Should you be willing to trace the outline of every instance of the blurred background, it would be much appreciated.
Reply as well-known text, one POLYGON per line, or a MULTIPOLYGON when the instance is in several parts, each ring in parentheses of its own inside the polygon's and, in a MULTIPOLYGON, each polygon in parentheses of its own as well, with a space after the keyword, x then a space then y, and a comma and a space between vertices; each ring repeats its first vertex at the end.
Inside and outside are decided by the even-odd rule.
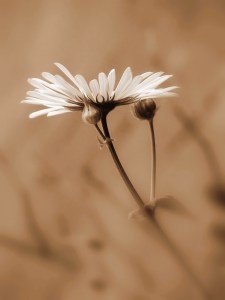
MULTIPOLYGON (((145 223, 135 219, 128 219, 128 214, 137 207, 118 174, 106 147, 100 150, 94 127, 83 123, 79 112, 48 118, 44 117, 31 120, 27 116, 38 107, 19 104, 31 88, 27 82, 28 77, 40 77, 41 72, 60 73, 52 63, 61 62, 74 74, 82 74, 90 81, 97 73, 115 68, 119 77, 127 66, 131 66, 134 74, 150 71, 163 71, 174 76, 167 85, 179 85, 179 98, 158 100, 159 109, 155 119, 157 150, 157 197, 172 195, 184 206, 188 214, 162 209, 158 211, 157 218, 165 232, 176 245, 215 299, 225 299, 225 203, 224 166, 225 58, 225 18, 225 2, 221 0, 107 0, 85 1, 75 0, 7 1, 1 0, 0 21, 1 42, 0 59, 1 70, 0 151, 0 300, 60 300, 85 299, 123 300, 204 299, 199 290, 165 245, 155 237, 145 223)), ((127 107, 119 107, 110 114, 109 125, 120 157, 129 175, 143 198, 148 202, 150 167, 150 138, 147 123, 134 118, 127 107)))

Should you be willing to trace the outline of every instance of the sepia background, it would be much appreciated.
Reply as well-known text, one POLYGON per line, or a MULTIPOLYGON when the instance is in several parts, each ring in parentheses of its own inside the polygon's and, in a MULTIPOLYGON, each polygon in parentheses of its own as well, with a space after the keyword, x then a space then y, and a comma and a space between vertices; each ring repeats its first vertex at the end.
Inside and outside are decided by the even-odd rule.
MULTIPOLYGON (((221 0, 103 0, 91 1, 71 0, 11 1, 1 0, 0 20, 1 44, 0 53, 1 77, 0 140, 0 299, 7 300, 92 300, 96 299, 111 300, 173 300, 204 299, 199 290, 173 255, 140 219, 127 217, 137 207, 118 174, 106 147, 100 148, 94 127, 83 123, 79 112, 48 118, 44 117, 31 120, 27 116, 38 107, 19 104, 31 87, 27 83, 28 77, 40 77, 42 71, 58 73, 53 62, 63 63, 73 74, 82 74, 90 81, 97 73, 115 68, 119 77, 127 66, 131 66, 134 74, 150 71, 163 71, 174 76, 167 84, 180 86, 178 98, 157 100, 159 108, 155 120, 157 148, 157 198, 172 194, 185 208, 185 213, 163 209, 158 212, 157 217, 163 229, 180 250, 187 261, 215 299, 225 299, 225 188, 223 180, 225 163, 224 157, 225 67, 225 2, 221 0)), ((147 122, 136 120, 128 107, 119 107, 110 114, 109 125, 120 157, 135 186, 147 203, 149 191, 150 161, 150 140, 147 122)))

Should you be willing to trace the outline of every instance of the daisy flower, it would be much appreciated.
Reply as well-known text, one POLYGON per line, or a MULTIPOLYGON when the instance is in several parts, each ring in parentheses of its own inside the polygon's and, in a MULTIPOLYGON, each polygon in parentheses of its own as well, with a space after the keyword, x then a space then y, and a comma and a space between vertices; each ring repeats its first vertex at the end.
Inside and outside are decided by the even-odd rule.
POLYGON ((101 118, 102 112, 107 113, 117 106, 125 105, 151 98, 156 98, 174 96, 175 92, 171 92, 177 87, 173 86, 164 88, 157 87, 173 75, 166 75, 162 72, 148 72, 135 76, 133 76, 130 66, 125 70, 116 86, 116 73, 114 69, 110 71, 108 75, 101 73, 98 74, 98 79, 93 79, 88 83, 82 75, 73 76, 63 64, 54 63, 61 71, 66 79, 59 75, 54 75, 47 72, 42 73, 43 79, 35 78, 28 79, 28 81, 35 89, 32 91, 27 92, 27 98, 21 102, 25 103, 45 106, 47 108, 31 113, 29 117, 33 118, 44 115, 51 116, 77 111, 82 111, 84 121, 95 125, 101 118))

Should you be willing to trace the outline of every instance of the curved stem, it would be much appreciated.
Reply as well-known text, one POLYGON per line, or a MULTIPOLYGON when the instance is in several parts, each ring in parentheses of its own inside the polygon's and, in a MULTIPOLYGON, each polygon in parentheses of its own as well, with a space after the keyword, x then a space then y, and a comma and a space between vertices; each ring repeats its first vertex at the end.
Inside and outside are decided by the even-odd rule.
POLYGON ((113 144, 111 138, 108 128, 107 121, 107 115, 105 114, 103 114, 102 119, 101 119, 103 131, 105 136, 108 148, 111 154, 115 164, 120 174, 126 185, 133 197, 136 202, 141 209, 146 205, 139 195, 131 182, 122 165, 117 154, 113 144))
MULTIPOLYGON (((195 284, 201 291, 205 298, 209 300, 212 298, 192 269, 186 261, 182 254, 173 242, 169 238, 163 230, 155 217, 153 208, 146 206, 144 202, 139 195, 131 182, 124 169, 119 159, 115 149, 108 129, 107 120, 107 114, 103 114, 101 121, 104 135, 98 126, 98 125, 95 126, 98 131, 102 137, 105 141, 111 154, 115 164, 121 176, 132 195, 134 199, 147 218, 150 223, 152 224, 159 235, 161 239, 167 247, 173 254, 177 260, 195 284)), ((151 188, 152 186, 151 193, 151 201, 155 196, 155 187, 156 165, 156 152, 154 131, 153 122, 150 121, 150 125, 152 138, 152 146, 153 150, 152 155, 152 172, 153 178, 151 188)))
POLYGON ((151 136, 152 149, 151 158, 151 174, 150 179, 151 177, 150 188, 150 203, 154 203, 155 196, 156 180, 156 148, 155 135, 154 130, 153 119, 152 117, 149 121, 151 136))

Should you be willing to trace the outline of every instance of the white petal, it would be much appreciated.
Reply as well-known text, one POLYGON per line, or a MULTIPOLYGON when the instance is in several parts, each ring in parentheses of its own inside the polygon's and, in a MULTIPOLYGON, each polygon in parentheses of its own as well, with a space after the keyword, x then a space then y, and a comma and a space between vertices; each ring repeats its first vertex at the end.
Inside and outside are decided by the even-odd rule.
POLYGON ((170 87, 158 89, 155 91, 159 91, 166 92, 179 88, 176 86, 170 86, 170 87))
POLYGON ((130 83, 132 80, 132 72, 130 67, 128 67, 124 72, 116 88, 115 93, 115 99, 119 99, 120 97, 120 95, 130 83))
POLYGON ((56 90, 48 89, 38 89, 37 92, 41 94, 43 94, 47 96, 51 96, 59 98, 63 100, 72 100, 75 98, 69 95, 67 95, 61 90, 57 92, 56 90))
MULTIPOLYGON (((73 76, 66 67, 59 63, 55 63, 55 64, 69 79, 78 87, 81 92, 83 92, 79 83, 76 78, 76 77, 73 76)), ((77 88, 75 93, 78 94, 76 95, 82 96, 77 90, 77 88)), ((59 75, 55 76, 58 77, 58 76, 59 75)), ((68 81, 67 84, 69 84, 68 81)))
POLYGON ((90 86, 91 91, 94 98, 95 100, 97 96, 100 92, 100 89, 98 81, 95 79, 93 80, 91 80, 89 84, 90 86))
POLYGON ((57 80, 57 84, 59 84, 63 89, 65 91, 68 93, 70 93, 74 98, 74 96, 78 96, 82 97, 82 95, 79 90, 66 81, 64 78, 59 75, 56 75, 55 77, 57 80))
POLYGON ((108 87, 108 81, 106 76, 105 73, 99 73, 98 77, 100 89, 100 94, 106 99, 107 99, 108 87))
POLYGON ((169 92, 177 88, 176 86, 172 86, 170 87, 159 89, 152 89, 151 91, 144 93, 140 94, 140 97, 143 98, 143 97, 146 98, 157 98, 162 97, 166 96, 165 97, 169 95, 171 96, 176 93, 171 93, 169 92))
POLYGON ((30 81, 28 80, 31 83, 29 84, 36 85, 34 84, 38 85, 38 81, 39 82, 41 86, 38 88, 53 89, 55 90, 56 86, 57 87, 59 88, 61 84, 60 85, 56 77, 56 76, 53 75, 47 72, 43 72, 41 73, 42 77, 46 80, 44 80, 37 78, 31 78, 30 81), (44 81, 47 80, 49 81, 44 81))
POLYGON ((47 114, 52 111, 58 110, 58 108, 57 108, 53 107, 55 108, 50 108, 44 109, 34 112, 29 115, 29 118, 34 118, 47 114))
POLYGON ((59 110, 51 112, 47 114, 47 117, 58 115, 60 114, 72 112, 72 111, 64 109, 65 110, 61 109, 63 110, 59 110))
POLYGON ((109 97, 111 97, 114 89, 115 83, 116 74, 114 69, 113 69, 109 72, 108 77, 108 91, 109 97))
POLYGON ((75 76, 75 80, 76 79, 79 86, 80 91, 84 93, 86 95, 92 99, 93 99, 90 89, 84 77, 83 76, 78 74, 78 75, 75 76))
POLYGON ((48 72, 42 72, 41 74, 43 78, 47 80, 52 83, 56 83, 57 82, 54 75, 48 72))
POLYGON ((174 97, 178 96, 177 93, 171 92, 166 92, 161 94, 160 94, 154 97, 154 98, 169 97, 174 97))
POLYGON ((58 85, 54 84, 53 84, 51 88, 52 89, 48 89, 48 93, 52 94, 56 93, 61 95, 64 95, 66 99, 73 99, 77 97, 79 97, 79 95, 81 95, 79 91, 77 90, 78 92, 76 93, 71 91, 67 88, 60 86, 62 85, 56 84, 58 85))
MULTIPOLYGON (((26 99, 20 102, 23 103, 37 105, 42 105, 50 107, 54 107, 58 106, 62 107, 62 103, 56 103, 49 101, 44 100, 32 99, 26 99)), ((69 104, 65 102, 64 106, 65 105, 66 106, 69 104)))
POLYGON ((165 93, 161 93, 151 94, 152 95, 146 94, 144 96, 144 94, 139 97, 142 100, 152 98, 154 99, 159 98, 169 97, 173 97, 177 96, 177 93, 171 92, 163 92, 165 93))
POLYGON ((38 78, 30 78, 27 80, 29 83, 29 84, 37 88, 44 88, 46 84, 50 84, 38 78))
POLYGON ((143 79, 141 75, 137 76, 135 76, 129 86, 120 94, 120 98, 125 98, 131 96, 132 96, 133 92, 133 90, 134 92, 137 86, 142 80, 143 79))
POLYGON ((62 102, 66 101, 73 100, 76 98, 74 97, 67 96, 63 94, 61 93, 63 92, 56 92, 52 90, 43 90, 39 89, 34 91, 38 93, 41 95, 47 96, 49 98, 54 99, 54 98, 58 100, 56 101, 64 101, 62 102))
MULTIPOLYGON (((62 99, 54 96, 46 95, 44 93, 40 93, 36 91, 29 91, 28 90, 27 95, 33 98, 36 98, 40 100, 45 100, 50 101, 56 103, 62 103, 66 102, 62 99)), ((59 96, 60 98, 60 95, 59 96)))
POLYGON ((46 81, 45 86, 52 90, 62 93, 69 97, 74 97, 75 94, 80 92, 72 86, 61 77, 62 76, 57 75, 55 76, 49 73, 45 72, 42 73, 43 78, 53 83, 49 83, 47 82, 46 81), (70 86, 68 89, 68 85, 70 86))
POLYGON ((143 80, 153 74, 153 72, 147 72, 145 73, 144 73, 140 75, 143 79, 143 80))
POLYGON ((74 77, 69 71, 66 67, 59 63, 55 63, 55 64, 68 78, 76 85, 77 83, 74 77))
POLYGON ((153 80, 144 87, 143 86, 143 90, 146 89, 153 89, 157 87, 161 84, 173 76, 171 75, 165 75, 160 77, 159 77, 153 80))
POLYGON ((162 72, 156 72, 158 73, 154 73, 148 77, 137 86, 137 90, 141 90, 142 89, 146 87, 144 86, 146 86, 155 79, 159 77, 164 73, 162 72))
POLYGON ((48 82, 38 78, 32 78, 28 79, 28 81, 30 84, 38 89, 52 91, 53 87, 54 89, 55 84, 51 83, 48 82))

